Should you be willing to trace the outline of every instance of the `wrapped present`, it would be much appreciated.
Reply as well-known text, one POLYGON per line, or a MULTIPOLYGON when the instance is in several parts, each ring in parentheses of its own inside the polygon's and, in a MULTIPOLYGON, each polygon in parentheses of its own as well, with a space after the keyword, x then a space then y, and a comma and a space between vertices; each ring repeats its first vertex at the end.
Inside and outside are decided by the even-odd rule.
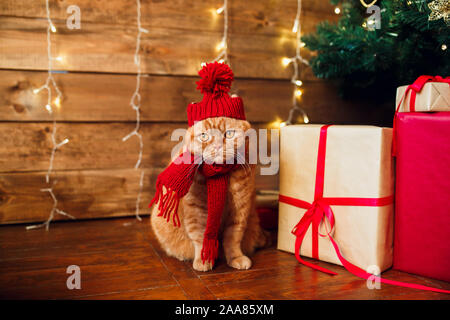
POLYGON ((394 268, 399 270, 447 281, 450 281, 450 187, 450 112, 439 112, 437 113, 397 113, 396 118, 397 156, 396 169, 396 201, 395 224, 394 268))
POLYGON ((278 249, 296 254, 297 259, 302 263, 328 273, 333 273, 301 259, 301 255, 345 266, 362 274, 370 267, 382 271, 392 266, 393 244, 393 164, 391 155, 392 129, 369 126, 344 126, 294 125, 281 128, 280 165, 280 189, 278 249))
POLYGON ((421 112, 450 111, 450 78, 443 78, 439 76, 431 77, 433 76, 420 76, 413 84, 399 87, 397 89, 396 101, 397 111, 400 112, 412 112, 416 111, 421 112))

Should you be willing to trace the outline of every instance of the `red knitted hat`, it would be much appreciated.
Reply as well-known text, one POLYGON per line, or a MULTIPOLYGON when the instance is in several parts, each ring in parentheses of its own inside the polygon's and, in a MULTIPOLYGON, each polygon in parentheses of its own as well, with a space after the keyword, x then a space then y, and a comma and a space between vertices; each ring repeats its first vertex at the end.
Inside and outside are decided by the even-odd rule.
POLYGON ((233 80, 233 72, 227 64, 223 63, 214 62, 212 63, 207 63, 199 72, 199 74, 202 79, 197 82, 197 87, 203 94, 202 102, 189 104, 187 109, 188 121, 189 126, 193 125, 195 121, 198 121, 213 117, 226 117, 245 120, 245 116, 243 102, 240 97, 230 97, 228 93, 231 87, 231 84, 233 80))

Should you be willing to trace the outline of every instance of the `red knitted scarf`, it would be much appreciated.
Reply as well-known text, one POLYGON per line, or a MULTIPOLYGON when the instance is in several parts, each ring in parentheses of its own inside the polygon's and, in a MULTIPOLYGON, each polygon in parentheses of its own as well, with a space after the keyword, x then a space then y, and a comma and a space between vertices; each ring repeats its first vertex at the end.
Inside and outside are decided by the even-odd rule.
POLYGON ((159 216, 166 218, 168 222, 172 214, 172 220, 175 226, 180 226, 178 211, 179 200, 188 193, 196 172, 198 170, 206 177, 207 191, 207 205, 208 211, 206 228, 202 247, 201 256, 203 263, 207 261, 214 262, 218 255, 218 234, 220 226, 222 213, 225 205, 229 178, 228 173, 236 167, 232 164, 202 164, 194 163, 194 157, 188 152, 186 152, 173 162, 158 176, 156 186, 156 193, 150 204, 158 203, 159 216))

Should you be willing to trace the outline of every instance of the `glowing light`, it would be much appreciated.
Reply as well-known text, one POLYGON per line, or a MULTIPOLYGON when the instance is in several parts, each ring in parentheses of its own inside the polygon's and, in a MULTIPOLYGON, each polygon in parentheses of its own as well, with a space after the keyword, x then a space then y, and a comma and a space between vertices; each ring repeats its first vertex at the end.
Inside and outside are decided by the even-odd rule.
POLYGON ((223 6, 219 8, 215 11, 217 14, 219 14, 223 13, 224 9, 224 6, 223 6))
POLYGON ((221 42, 217 44, 216 49, 218 51, 220 51, 225 48, 225 44, 224 41, 221 41, 221 42))
MULTIPOLYGON (((51 134, 52 147, 48 169, 45 178, 46 183, 50 185, 50 187, 40 189, 40 191, 49 193, 53 202, 53 206, 46 221, 40 224, 27 226, 26 229, 29 230, 44 227, 48 230, 51 222, 56 214, 62 215, 75 220, 75 217, 58 208, 58 200, 53 191, 53 186, 56 182, 55 179, 51 185, 51 175, 53 171, 53 163, 57 149, 70 141, 66 138, 60 143, 56 142, 57 131, 56 120, 53 116, 53 124, 51 134)), ((46 103, 45 108, 51 115, 53 111, 51 106, 52 100, 52 88, 56 91, 57 97, 54 102, 59 108, 60 100, 62 94, 52 74, 52 60, 62 61, 62 57, 54 58, 51 53, 52 49, 51 32, 56 33, 56 28, 53 24, 50 15, 50 11, 49 0, 45 1, 46 6, 47 28, 47 48, 48 70, 48 75, 45 84, 39 88, 32 91, 36 94, 45 89, 47 92, 47 105, 46 103)))
POLYGON ((278 117, 276 117, 276 119, 268 124, 268 128, 275 128, 277 129, 281 127, 283 122, 283 120, 278 117))
POLYGON ((334 10, 335 14, 340 14, 341 11, 339 7, 336 7, 334 10))
POLYGON ((59 108, 61 106, 61 102, 60 97, 56 97, 54 101, 54 104, 59 108))
POLYGON ((205 64, 207 63, 203 62, 201 63, 201 67, 203 67, 207 65, 205 64))
POLYGON ((224 59, 220 59, 219 61, 218 59, 218 63, 224 63, 225 62, 224 59))
POLYGON ((284 57, 283 56, 282 61, 283 66, 285 66, 289 65, 292 61, 292 59, 290 58, 284 57))
POLYGON ((62 56, 58 56, 54 59, 60 62, 64 61, 63 60, 63 57, 62 56))
POLYGON ((307 115, 305 114, 303 118, 303 120, 305 124, 309 123, 309 119, 307 115))
POLYGON ((281 127, 295 123, 301 122, 302 120, 298 121, 294 121, 294 117, 298 117, 295 115, 299 112, 303 115, 303 123, 310 122, 306 115, 306 113, 303 109, 299 104, 301 99, 299 99, 303 92, 300 89, 303 83, 302 81, 298 79, 300 74, 300 67, 302 64, 309 65, 308 61, 302 57, 301 52, 301 48, 305 47, 305 43, 301 41, 302 32, 300 18, 301 16, 302 0, 297 0, 297 14, 295 18, 293 27, 292 31, 296 33, 296 55, 290 58, 284 57, 281 61, 283 66, 285 67, 292 63, 293 65, 293 73, 290 82, 295 85, 293 88, 294 89, 292 103, 292 107, 289 113, 288 119, 283 122, 279 122, 279 127, 281 127))
POLYGON ((441 50, 445 51, 447 49, 447 45, 446 44, 442 44, 441 49, 441 50))
POLYGON ((299 20, 296 19, 294 23, 294 25, 292 29, 292 32, 297 33, 299 24, 299 20))

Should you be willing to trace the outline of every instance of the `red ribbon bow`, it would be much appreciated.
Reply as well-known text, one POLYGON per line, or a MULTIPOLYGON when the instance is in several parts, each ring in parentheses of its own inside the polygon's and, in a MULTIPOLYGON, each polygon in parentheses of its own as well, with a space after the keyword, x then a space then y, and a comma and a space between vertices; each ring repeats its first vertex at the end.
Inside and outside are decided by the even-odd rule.
POLYGON ((313 258, 318 259, 318 236, 327 237, 329 238, 341 263, 348 271, 357 276, 364 279, 373 279, 385 283, 412 288, 443 293, 450 293, 450 291, 419 285, 389 280, 370 274, 346 260, 342 255, 336 242, 332 236, 335 224, 334 214, 331 205, 346 206, 385 206, 393 203, 393 196, 389 196, 380 198, 364 198, 342 197, 337 198, 329 197, 323 197, 327 132, 329 125, 326 125, 321 128, 319 141, 314 200, 312 203, 279 194, 279 201, 293 206, 307 210, 297 225, 293 228, 292 233, 296 236, 295 251, 295 256, 300 263, 327 274, 336 275, 336 273, 327 269, 301 259, 300 254, 300 249, 305 235, 310 226, 312 227, 312 254, 313 258), (325 226, 326 234, 319 233, 321 226, 325 226), (327 222, 329 226, 328 230, 327 222))
POLYGON ((408 86, 398 104, 395 113, 393 125, 393 135, 392 156, 396 156, 397 152, 396 131, 396 115, 399 111, 400 107, 402 103, 406 97, 409 91, 411 91, 409 106, 409 112, 415 112, 415 105, 416 97, 417 93, 421 91, 424 86, 427 82, 437 82, 446 83, 450 85, 450 77, 444 78, 440 76, 436 76, 422 75, 417 78, 412 84, 408 86))

